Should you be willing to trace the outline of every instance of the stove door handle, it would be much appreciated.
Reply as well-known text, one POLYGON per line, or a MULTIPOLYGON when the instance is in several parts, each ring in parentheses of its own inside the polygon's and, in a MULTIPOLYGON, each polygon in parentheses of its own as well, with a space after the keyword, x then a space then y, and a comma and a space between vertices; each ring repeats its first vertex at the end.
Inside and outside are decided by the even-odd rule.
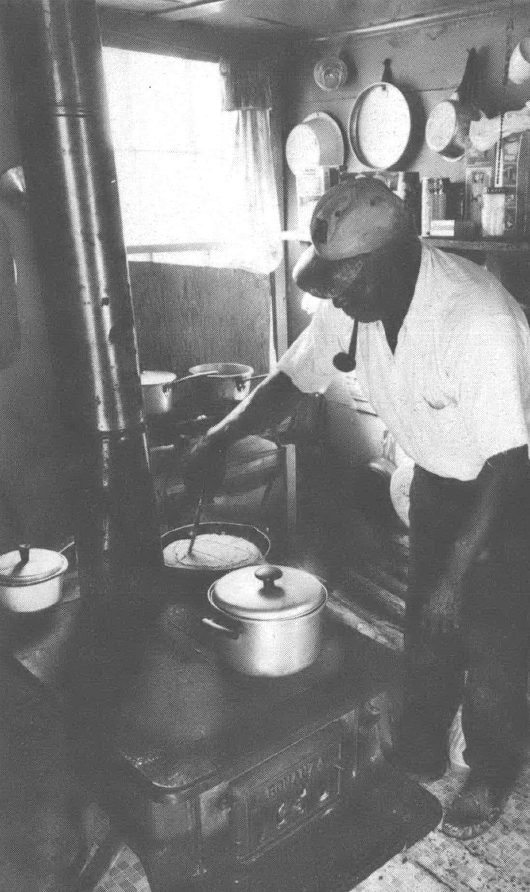
POLYGON ((232 627, 224 625, 209 617, 201 617, 201 623, 210 629, 233 639, 239 638, 240 634, 240 629, 236 627, 232 627))

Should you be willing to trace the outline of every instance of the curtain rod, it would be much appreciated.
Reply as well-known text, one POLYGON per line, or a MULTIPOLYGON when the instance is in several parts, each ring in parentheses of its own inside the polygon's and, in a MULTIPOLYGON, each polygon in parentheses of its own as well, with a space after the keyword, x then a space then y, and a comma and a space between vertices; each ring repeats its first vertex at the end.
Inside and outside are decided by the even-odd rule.
MULTIPOLYGON (((483 3, 476 6, 473 10, 467 9, 456 9, 437 12, 422 16, 420 15, 406 19, 389 21, 384 23, 352 28, 346 28, 325 36, 311 38, 310 43, 323 42, 346 36, 369 36, 407 28, 422 27, 443 22, 458 21, 464 19, 469 19, 488 14, 492 15, 509 11, 509 7, 506 3, 483 3)), ((525 5, 527 0, 519 0, 516 5, 525 5)))

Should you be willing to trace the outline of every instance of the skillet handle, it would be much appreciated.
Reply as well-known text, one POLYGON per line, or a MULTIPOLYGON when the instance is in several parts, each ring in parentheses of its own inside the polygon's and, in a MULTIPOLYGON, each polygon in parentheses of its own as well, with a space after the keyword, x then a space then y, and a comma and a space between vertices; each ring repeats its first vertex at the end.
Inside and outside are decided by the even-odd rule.
POLYGON ((394 78, 391 69, 391 58, 385 58, 383 64, 384 68, 381 80, 382 82, 390 84, 394 84, 394 78))
POLYGON ((226 626, 208 617, 201 617, 201 623, 213 631, 218 632, 230 638, 235 639, 239 638, 240 634, 240 630, 235 627, 226 626))
POLYGON ((463 104, 476 105, 477 101, 478 58, 476 49, 472 48, 468 52, 464 73, 460 84, 456 91, 458 100, 463 104))

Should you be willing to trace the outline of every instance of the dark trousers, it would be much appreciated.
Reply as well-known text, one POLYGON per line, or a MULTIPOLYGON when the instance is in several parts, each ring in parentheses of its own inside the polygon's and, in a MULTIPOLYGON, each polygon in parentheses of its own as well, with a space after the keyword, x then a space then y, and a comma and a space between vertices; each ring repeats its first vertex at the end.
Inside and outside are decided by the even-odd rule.
POLYGON ((526 688, 529 643, 528 603, 530 599, 530 482, 511 495, 491 537, 485 552, 468 575, 463 608, 463 627, 460 634, 443 636, 427 641, 420 628, 421 610, 438 577, 444 568, 463 523, 473 509, 477 498, 477 483, 443 479, 416 466, 410 492, 410 575, 405 626, 405 688, 402 745, 416 748, 437 758, 446 754, 447 734, 460 702, 463 706, 462 721, 466 741, 465 760, 473 768, 503 772, 512 770, 517 761, 517 745, 527 717, 526 688))

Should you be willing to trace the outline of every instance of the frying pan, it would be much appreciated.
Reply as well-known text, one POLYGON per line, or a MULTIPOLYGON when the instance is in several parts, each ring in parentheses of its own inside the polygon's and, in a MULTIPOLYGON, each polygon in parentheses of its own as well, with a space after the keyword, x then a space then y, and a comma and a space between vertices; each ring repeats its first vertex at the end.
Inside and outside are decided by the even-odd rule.
POLYGON ((455 93, 448 99, 437 104, 431 112, 427 121, 425 136, 428 147, 439 154, 445 161, 458 161, 465 155, 471 122, 479 120, 481 115, 476 102, 477 54, 475 49, 469 50, 463 78, 455 93))
POLYGON ((385 59, 382 79, 366 88, 360 93, 355 102, 350 116, 349 127, 349 136, 351 148, 360 163, 374 170, 385 170, 395 166, 404 154, 410 141, 412 122, 409 104, 403 93, 394 85, 390 65, 390 59, 385 59))
POLYGON ((173 579, 177 585, 184 583, 193 587, 197 585, 203 588, 227 573, 246 565, 257 564, 264 560, 268 554, 271 547, 271 542, 266 534, 252 525, 228 522, 205 522, 199 524, 194 552, 200 542, 200 535, 212 533, 218 536, 226 535, 240 539, 255 546, 260 556, 249 560, 238 561, 228 554, 226 560, 222 556, 218 564, 214 567, 201 567, 200 563, 195 564, 181 563, 174 559, 171 549, 171 544, 184 540, 187 545, 193 530, 193 525, 191 524, 171 530, 162 535, 161 541, 164 558, 166 579, 173 579))

